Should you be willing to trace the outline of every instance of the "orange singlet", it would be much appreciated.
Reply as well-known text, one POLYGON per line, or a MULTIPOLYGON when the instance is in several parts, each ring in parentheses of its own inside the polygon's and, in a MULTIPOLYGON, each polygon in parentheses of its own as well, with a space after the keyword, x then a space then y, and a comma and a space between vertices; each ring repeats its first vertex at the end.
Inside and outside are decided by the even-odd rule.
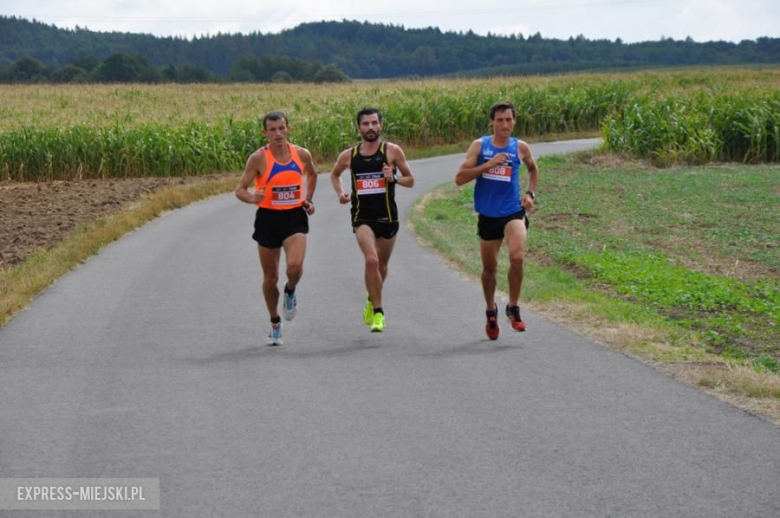
POLYGON ((258 207, 275 210, 288 210, 303 206, 303 199, 302 195, 304 166, 297 151, 294 146, 288 143, 291 159, 288 163, 282 164, 276 161, 268 145, 262 147, 266 160, 266 169, 264 174, 256 180, 256 191, 264 187, 267 191, 265 197, 258 207))

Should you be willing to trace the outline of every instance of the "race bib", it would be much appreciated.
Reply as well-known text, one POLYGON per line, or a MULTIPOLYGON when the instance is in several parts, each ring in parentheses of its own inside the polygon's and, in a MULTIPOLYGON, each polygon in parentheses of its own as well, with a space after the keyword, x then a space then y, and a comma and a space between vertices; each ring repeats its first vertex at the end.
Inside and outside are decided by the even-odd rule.
POLYGON ((512 169, 511 165, 498 165, 489 169, 489 170, 482 174, 483 178, 491 180, 507 182, 511 182, 512 169))
POLYGON ((291 186, 274 186, 272 190, 272 198, 271 203, 276 206, 295 205, 301 202, 301 191, 300 186, 296 185, 291 186))
POLYGON ((362 195, 384 193, 386 192, 386 180, 382 172, 373 172, 371 173, 364 173, 356 174, 356 178, 357 194, 358 196, 362 195))

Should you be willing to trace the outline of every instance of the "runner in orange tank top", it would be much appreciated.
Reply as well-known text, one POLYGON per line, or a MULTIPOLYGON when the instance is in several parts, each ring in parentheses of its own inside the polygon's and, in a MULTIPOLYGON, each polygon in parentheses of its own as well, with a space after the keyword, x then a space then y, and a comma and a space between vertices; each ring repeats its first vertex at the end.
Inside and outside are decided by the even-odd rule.
POLYGON ((310 152, 306 149, 289 143, 286 137, 291 129, 285 113, 275 111, 266 115, 263 120, 263 133, 269 143, 252 154, 249 158, 235 193, 239 200, 257 206, 253 238, 258 244, 260 262, 263 272, 263 292, 271 321, 271 327, 267 341, 268 345, 282 345, 282 325, 278 310, 280 294, 278 286, 281 251, 285 252, 287 281, 284 288, 283 313, 288 322, 295 316, 297 307, 296 287, 302 276, 308 229, 308 217, 314 214, 315 210, 312 200, 317 181, 317 170, 310 152), (248 191, 254 185, 253 192, 248 191))
POLYGON ((272 210, 287 210, 299 207, 305 203, 301 195, 303 186, 303 173, 305 167, 295 146, 287 143, 290 160, 285 163, 281 163, 275 158, 269 144, 257 151, 264 153, 266 165, 264 174, 256 178, 255 187, 256 192, 265 192, 265 196, 257 206, 272 210))

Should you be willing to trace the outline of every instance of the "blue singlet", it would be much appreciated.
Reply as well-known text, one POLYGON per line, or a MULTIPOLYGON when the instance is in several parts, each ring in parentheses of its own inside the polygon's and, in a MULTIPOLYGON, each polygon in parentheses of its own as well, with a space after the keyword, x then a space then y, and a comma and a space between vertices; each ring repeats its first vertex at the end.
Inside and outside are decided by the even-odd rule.
POLYGON ((496 166, 485 172, 477 178, 474 193, 474 204, 476 212, 484 216, 493 217, 504 217, 523 210, 520 198, 520 180, 519 173, 522 162, 518 154, 518 139, 510 138, 507 146, 502 148, 495 147, 492 143, 492 136, 482 136, 482 147, 476 165, 480 165, 491 160, 497 153, 507 153, 510 158, 510 163, 496 166))

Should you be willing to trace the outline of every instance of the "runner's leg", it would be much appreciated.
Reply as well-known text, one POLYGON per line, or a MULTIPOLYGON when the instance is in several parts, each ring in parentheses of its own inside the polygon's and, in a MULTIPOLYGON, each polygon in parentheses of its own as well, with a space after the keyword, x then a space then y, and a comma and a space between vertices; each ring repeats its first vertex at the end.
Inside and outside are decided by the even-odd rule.
POLYGON ((364 278, 369 297, 374 307, 381 307, 381 293, 383 281, 379 268, 379 258, 377 250, 377 241, 372 229, 367 225, 361 225, 354 229, 358 244, 364 256, 365 264, 364 278))
POLYGON ((518 305, 524 274, 524 260, 526 247, 527 233, 524 221, 520 219, 516 219, 507 223, 505 227, 505 234, 508 250, 509 267, 507 275, 509 290, 509 306, 514 306, 518 305))
POLYGON ((383 282, 387 279, 389 262, 396 240, 397 235, 389 239, 376 239, 376 248, 378 256, 378 268, 383 282))
POLYGON ((281 248, 274 249, 268 248, 258 245, 259 256, 261 267, 263 271, 263 282, 262 286, 265 301, 271 318, 275 318, 279 317, 278 310, 279 291, 277 286, 279 275, 279 262, 281 254, 281 248))
POLYGON ((294 291, 302 276, 303 270, 303 265, 306 249, 306 234, 298 233, 290 236, 283 241, 282 245, 285 252, 286 265, 287 285, 290 291, 294 291))
POLYGON ((486 302, 486 310, 494 310, 496 306, 495 299, 495 292, 497 283, 496 277, 498 262, 498 254, 503 240, 486 240, 480 239, 480 252, 483 268, 481 279, 484 297, 486 302))

